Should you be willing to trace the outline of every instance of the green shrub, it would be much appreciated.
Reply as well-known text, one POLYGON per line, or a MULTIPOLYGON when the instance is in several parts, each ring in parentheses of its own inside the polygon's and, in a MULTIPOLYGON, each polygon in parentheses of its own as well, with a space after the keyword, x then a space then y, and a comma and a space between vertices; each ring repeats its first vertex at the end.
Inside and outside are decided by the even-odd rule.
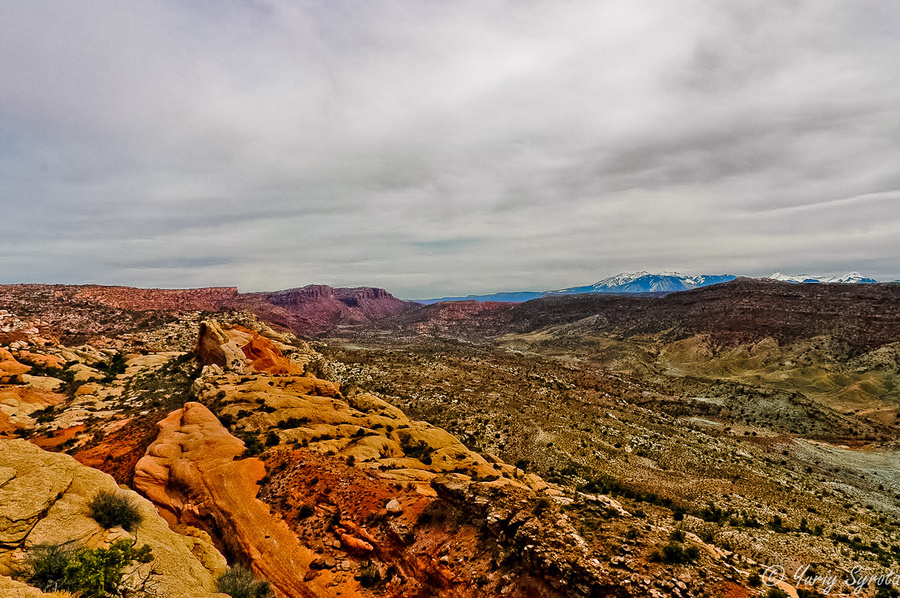
POLYGON ((660 549, 654 549, 647 558, 652 562, 664 562, 670 564, 686 564, 695 561, 699 556, 699 549, 695 546, 688 546, 686 549, 679 541, 672 540, 660 549))
POLYGON ((136 504, 126 495, 113 491, 100 491, 90 500, 91 517, 103 527, 107 529, 119 526, 130 532, 142 521, 142 517, 136 504))
POLYGON ((111 382, 116 379, 117 375, 125 373, 127 368, 125 356, 120 353, 118 353, 108 361, 99 363, 95 365, 96 369, 106 373, 106 375, 103 380, 105 382, 111 382))
POLYGON ((766 595, 766 598, 788 598, 787 592, 775 587, 769 589, 766 595))
POLYGON ((264 451, 266 447, 264 445, 256 435, 251 433, 246 433, 241 437, 245 445, 245 449, 243 457, 253 457, 258 455, 264 451))
POLYGON ((217 579, 217 587, 218 591, 229 595, 233 598, 270 598, 272 593, 268 582, 257 580, 250 571, 241 567, 234 567, 227 570, 217 579))
POLYGON ((55 545, 38 545, 27 553, 26 561, 27 573, 25 577, 30 584, 35 586, 45 592, 74 589, 78 570, 76 549, 55 545))
POLYGON ((897 598, 900 594, 897 589, 894 588, 889 585, 878 585, 875 595, 875 598, 897 598))
POLYGON ((728 517, 728 513, 710 502, 705 508, 700 511, 699 517, 705 521, 710 522, 721 523, 728 517))
POLYGON ((55 545, 39 545, 28 552, 26 559, 26 571, 24 577, 28 583, 46 592, 61 591, 76 593, 82 598, 105 598, 122 595, 124 589, 122 585, 126 567, 134 561, 145 563, 152 561, 151 549, 147 544, 136 550, 132 541, 120 539, 107 549, 101 548, 94 549, 72 548, 55 545))

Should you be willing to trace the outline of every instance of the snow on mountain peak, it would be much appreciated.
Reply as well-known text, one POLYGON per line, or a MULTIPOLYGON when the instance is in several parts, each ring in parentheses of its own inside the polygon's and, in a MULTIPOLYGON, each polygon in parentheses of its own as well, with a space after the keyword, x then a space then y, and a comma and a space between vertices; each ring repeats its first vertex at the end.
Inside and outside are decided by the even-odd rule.
POLYGON ((864 276, 858 272, 853 271, 841 276, 815 276, 806 274, 794 275, 788 275, 777 272, 767 278, 785 282, 800 283, 827 283, 854 284, 877 283, 877 280, 864 276))
POLYGON ((713 275, 685 276, 673 271, 665 271, 655 272, 640 271, 636 272, 624 272, 601 280, 591 285, 551 291, 557 294, 584 293, 667 293, 687 290, 731 280, 736 277, 729 275, 713 275))

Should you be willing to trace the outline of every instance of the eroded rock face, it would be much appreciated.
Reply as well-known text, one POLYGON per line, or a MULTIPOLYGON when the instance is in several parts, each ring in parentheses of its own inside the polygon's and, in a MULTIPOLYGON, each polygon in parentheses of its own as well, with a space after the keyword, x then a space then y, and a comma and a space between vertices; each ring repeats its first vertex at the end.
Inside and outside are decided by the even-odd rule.
MULTIPOLYGON (((105 530, 89 516, 88 502, 99 490, 124 492, 139 508, 144 519, 133 532, 140 542, 150 544, 154 559, 147 567, 157 573, 154 577, 160 595, 182 598, 201 598, 219 596, 215 591, 215 576, 225 570, 225 561, 208 542, 174 533, 157 513, 152 503, 133 492, 120 490, 111 476, 80 464, 68 455, 47 452, 24 440, 0 440, 0 574, 8 576, 24 557, 24 552, 41 543, 82 545, 93 548, 106 545, 129 534, 120 528, 105 530), (203 553, 203 561, 195 556, 194 552, 203 553)), ((0 576, 0 590, 16 591, 20 586, 0 576)), ((9 593, 16 596, 31 595, 27 593, 9 593)))
POLYGON ((239 326, 225 327, 214 321, 204 321, 201 325, 195 354, 202 365, 215 365, 225 370, 239 372, 254 372, 275 375, 287 374, 298 375, 302 373, 302 368, 297 364, 287 359, 273 343, 256 332, 239 326))
POLYGON ((329 596, 327 589, 314 582, 304 582, 303 578, 315 554, 302 547, 284 523, 270 514, 266 505, 256 499, 257 483, 266 473, 262 462, 254 458, 234 460, 244 452, 243 442, 231 436, 212 413, 201 404, 191 402, 159 423, 160 435, 136 466, 134 485, 158 506, 166 519, 173 524, 188 524, 202 527, 220 540, 231 554, 270 581, 279 596, 290 597, 329 596))

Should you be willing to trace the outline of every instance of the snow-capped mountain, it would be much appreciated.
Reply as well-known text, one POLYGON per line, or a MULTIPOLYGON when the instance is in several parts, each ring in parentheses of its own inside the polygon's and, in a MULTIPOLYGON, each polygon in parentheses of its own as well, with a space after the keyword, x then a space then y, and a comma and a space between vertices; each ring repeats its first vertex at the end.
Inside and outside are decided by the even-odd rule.
POLYGON ((554 294, 600 293, 663 293, 683 291, 691 289, 729 281, 737 278, 732 275, 711 275, 685 276, 675 272, 664 272, 652 273, 644 271, 630 273, 622 273, 599 281, 591 285, 550 291, 554 294))
MULTIPOLYGON (((470 295, 463 297, 447 297, 436 299, 419 300, 420 303, 427 304, 443 301, 459 301, 470 300, 479 301, 522 302, 548 295, 599 293, 615 294, 672 293, 728 282, 737 277, 729 274, 687 276, 668 271, 656 272, 639 271, 631 273, 621 273, 604 279, 590 285, 546 291, 501 292, 483 295, 470 295)), ((878 283, 879 281, 854 272, 839 276, 788 275, 777 272, 765 279, 796 283, 832 283, 859 284, 878 283)))
POLYGON ((857 272, 851 272, 841 276, 813 276, 804 274, 796 275, 788 275, 777 272, 767 278, 784 282, 801 283, 830 283, 853 284, 865 284, 878 283, 879 281, 864 276, 857 272))

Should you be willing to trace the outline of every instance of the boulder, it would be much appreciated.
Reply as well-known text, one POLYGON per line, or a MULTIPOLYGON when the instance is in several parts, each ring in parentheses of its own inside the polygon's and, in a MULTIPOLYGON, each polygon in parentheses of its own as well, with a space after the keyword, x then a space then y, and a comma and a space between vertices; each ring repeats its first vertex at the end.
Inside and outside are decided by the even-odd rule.
MULTIPOLYGON (((121 527, 106 530, 90 517, 89 501, 99 491, 123 492, 138 508, 144 520, 132 531, 139 542, 150 545, 154 560, 144 567, 155 572, 154 581, 160 594, 177 598, 202 598, 219 596, 215 591, 215 578, 224 568, 224 559, 206 559, 206 565, 191 552, 198 538, 186 538, 172 531, 150 502, 133 492, 119 489, 114 479, 106 474, 82 465, 68 455, 47 452, 24 440, 0 440, 0 544, 9 547, 16 545, 28 550, 41 543, 81 545, 92 548, 106 545, 118 538, 129 536, 121 527)), ((7 572, 16 563, 16 550, 0 548, 0 572, 7 572)), ((0 595, 9 587, 11 596, 30 596, 27 592, 15 593, 18 586, 2 579, 0 595)), ((215 549, 208 542, 203 551, 208 552, 215 549)))

